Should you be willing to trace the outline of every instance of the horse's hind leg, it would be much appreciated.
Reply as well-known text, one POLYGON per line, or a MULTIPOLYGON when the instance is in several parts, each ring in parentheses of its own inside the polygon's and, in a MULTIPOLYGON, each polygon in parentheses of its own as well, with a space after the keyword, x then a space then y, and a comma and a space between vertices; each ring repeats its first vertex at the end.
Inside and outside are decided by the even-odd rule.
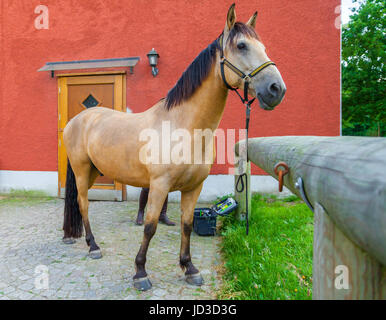
POLYGON ((203 279, 199 272, 199 270, 195 268, 191 260, 190 247, 190 238, 192 230, 193 223, 194 209, 198 198, 202 188, 202 184, 193 190, 188 192, 181 192, 181 208, 182 212, 181 221, 181 237, 180 260, 180 265, 183 270, 187 270, 185 271, 186 281, 190 284, 200 286, 203 284, 203 279))
MULTIPOLYGON (((91 229, 88 217, 88 189, 85 197, 85 198, 87 202, 87 205, 85 209, 85 214, 82 213, 82 216, 85 228, 86 234, 86 242, 90 249, 89 253, 90 257, 94 259, 98 259, 102 257, 101 251, 99 247, 96 243, 92 232, 91 229)), ((100 175, 100 173, 92 164, 90 171, 90 173, 88 183, 88 188, 89 190, 91 188, 94 183, 95 179, 100 175)))
POLYGON ((89 252, 89 256, 94 259, 98 259, 102 257, 102 255, 99 247, 96 243, 91 229, 88 217, 88 207, 89 203, 88 198, 88 190, 93 184, 95 180, 99 173, 93 166, 91 162, 86 164, 78 165, 75 172, 76 176, 76 183, 78 191, 78 198, 77 198, 86 234, 85 239, 88 246, 90 247, 89 252))
POLYGON ((169 190, 170 189, 161 183, 153 183, 150 187, 149 198, 147 206, 147 210, 145 219, 144 234, 142 242, 138 253, 135 260, 136 272, 135 276, 133 277, 134 283, 134 287, 139 290, 143 291, 148 290, 153 286, 147 276, 146 269, 145 271, 146 256, 149 244, 156 231, 157 226, 160 212, 165 200, 169 190))

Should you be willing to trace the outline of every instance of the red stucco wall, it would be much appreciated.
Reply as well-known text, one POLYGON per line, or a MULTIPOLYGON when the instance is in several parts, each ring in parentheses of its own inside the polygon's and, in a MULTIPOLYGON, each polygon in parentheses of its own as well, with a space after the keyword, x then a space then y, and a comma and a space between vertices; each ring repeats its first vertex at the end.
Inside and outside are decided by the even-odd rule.
MULTIPOLYGON (((220 34, 224 26, 227 9, 233 1, 223 0, 216 1, 116 0, 84 0, 80 1, 54 0, 37 1, 33 0, 1 0, 0 97, 0 170, 24 170, 57 171, 57 80, 51 78, 49 72, 37 72, 47 61, 60 61, 140 56, 141 60, 135 68, 135 73, 127 76, 127 105, 135 112, 143 111, 165 96, 194 57, 220 34), (49 7, 49 30, 36 30, 34 26, 35 15, 34 10, 39 3, 49 7), (152 78, 146 55, 153 47, 160 53, 159 76, 152 78)), ((285 101, 272 112, 267 112, 255 107, 252 113, 250 136, 301 135, 339 135, 340 109, 340 32, 335 26, 336 15, 335 8, 340 4, 340 0, 267 0, 236 2, 237 19, 245 22, 255 10, 259 11, 257 29, 265 44, 270 58, 277 63, 287 86, 285 101)), ((231 93, 220 128, 242 128, 244 124, 244 109, 237 98, 231 93)), ((211 173, 227 173, 227 165, 215 165, 211 173)))

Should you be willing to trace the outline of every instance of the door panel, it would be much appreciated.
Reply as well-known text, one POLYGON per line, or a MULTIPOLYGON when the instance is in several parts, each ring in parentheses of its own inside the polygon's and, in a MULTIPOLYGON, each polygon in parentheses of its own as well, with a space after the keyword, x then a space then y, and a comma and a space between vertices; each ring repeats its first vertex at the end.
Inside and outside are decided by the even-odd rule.
MULTIPOLYGON (((67 157, 65 148, 63 144, 62 137, 63 129, 70 120, 79 113, 88 108, 101 107, 101 106, 120 111, 125 111, 125 76, 122 71, 122 74, 104 75, 81 75, 73 76, 69 75, 65 76, 58 75, 59 97, 58 106, 59 104, 58 137, 59 141, 58 146, 58 174, 59 178, 58 193, 60 197, 64 196, 65 183, 67 166, 67 157)), ((96 194, 97 199, 102 200, 125 200, 126 195, 124 186, 110 178, 105 176, 99 176, 96 180, 89 193, 89 197, 96 194), (108 194, 99 189, 109 190, 114 193, 108 194)))
POLYGON ((79 84, 77 85, 68 85, 68 121, 72 119, 75 115, 84 110, 88 108, 97 106, 101 106, 113 109, 114 103, 114 84, 98 84, 92 85, 88 84, 84 85, 79 84))
MULTIPOLYGON (((114 103, 114 84, 76 84, 68 86, 68 122, 75 116, 79 113, 88 108, 96 107, 101 106, 113 109, 114 103)), ((104 176, 100 176, 95 179, 94 186, 101 186, 114 185, 114 180, 108 177, 104 176)))

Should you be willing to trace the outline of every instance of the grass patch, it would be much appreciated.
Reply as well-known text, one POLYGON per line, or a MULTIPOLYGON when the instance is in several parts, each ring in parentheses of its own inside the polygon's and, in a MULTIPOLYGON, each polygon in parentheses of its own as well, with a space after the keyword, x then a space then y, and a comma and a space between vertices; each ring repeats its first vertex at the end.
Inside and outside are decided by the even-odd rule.
POLYGON ((291 202, 300 201, 300 199, 295 195, 291 195, 289 196, 288 196, 282 199, 282 201, 287 202, 291 202))
POLYGON ((222 252, 225 263, 223 276, 224 284, 219 294, 219 299, 251 299, 255 300, 262 299, 266 300, 289 299, 312 299, 312 253, 313 231, 313 213, 296 197, 288 197, 280 200, 275 197, 256 194, 252 198, 252 206, 248 237, 245 233, 245 222, 239 222, 234 217, 222 218, 222 252), (290 206, 287 202, 293 202, 290 206))
POLYGON ((55 199, 54 197, 48 196, 45 192, 41 191, 31 190, 11 190, 10 193, 0 193, 0 205, 7 205, 18 204, 22 203, 35 204, 44 202, 55 199))

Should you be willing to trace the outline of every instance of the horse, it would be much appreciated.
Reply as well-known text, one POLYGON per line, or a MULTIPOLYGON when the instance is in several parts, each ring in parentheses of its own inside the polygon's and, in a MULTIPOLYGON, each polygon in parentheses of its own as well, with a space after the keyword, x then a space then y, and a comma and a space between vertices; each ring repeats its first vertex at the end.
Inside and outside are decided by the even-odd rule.
POLYGON ((214 148, 214 133, 211 139, 195 134, 197 129, 216 131, 223 114, 229 89, 239 89, 258 100, 260 107, 266 110, 272 110, 282 101, 286 91, 286 87, 277 66, 269 60, 262 42, 255 29, 257 14, 257 10, 246 23, 236 22, 235 4, 228 9, 225 26, 219 37, 200 53, 184 72, 173 88, 168 91, 167 96, 142 113, 124 113, 101 107, 86 109, 70 120, 64 130, 63 139, 67 152, 68 160, 63 228, 64 232, 63 243, 73 243, 74 239, 82 236, 84 224, 86 242, 89 247, 89 256, 94 259, 102 257, 101 251, 92 233, 88 216, 88 190, 93 184, 97 176, 102 174, 108 176, 121 183, 133 186, 150 188, 149 197, 142 242, 135 259, 135 274, 133 278, 134 287, 139 290, 149 290, 152 286, 145 268, 148 246, 156 231, 160 212, 168 192, 181 191, 181 240, 179 256, 179 265, 185 273, 185 279, 189 284, 199 286, 205 283, 199 271, 192 262, 190 250, 190 238, 192 230, 194 209, 205 179, 207 178, 215 158, 214 148), (182 129, 194 138, 187 147, 194 149, 194 145, 197 141, 201 142, 200 152, 207 153, 209 161, 201 162, 193 161, 194 155, 190 153, 190 161, 172 161, 178 156, 162 143, 159 152, 167 161, 145 161, 144 157, 150 149, 141 134, 150 128, 153 133, 160 135, 165 123, 169 123, 170 131, 162 134, 161 143, 169 139, 171 147, 179 143, 172 138, 172 133, 182 129))

